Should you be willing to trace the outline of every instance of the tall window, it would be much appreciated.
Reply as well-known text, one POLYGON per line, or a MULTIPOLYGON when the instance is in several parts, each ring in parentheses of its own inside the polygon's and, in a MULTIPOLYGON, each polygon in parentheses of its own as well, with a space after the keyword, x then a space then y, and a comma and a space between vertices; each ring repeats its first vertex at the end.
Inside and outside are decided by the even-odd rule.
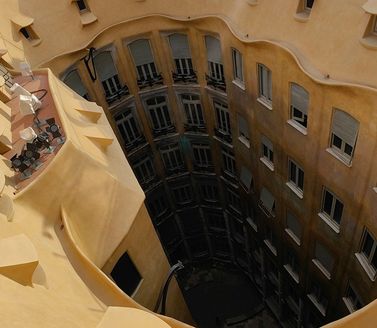
POLYGON ((150 46, 149 40, 145 39, 140 39, 128 44, 134 61, 138 76, 139 81, 143 81, 152 80, 158 76, 151 49, 150 46))
POLYGON ((315 0, 304 0, 305 4, 305 9, 310 10, 312 9, 313 5, 315 0))
POLYGON ((220 41, 217 39, 211 36, 205 36, 205 40, 207 52, 207 56, 209 73, 210 77, 216 81, 224 81, 224 73, 222 61, 220 41))
POLYGON ((302 229, 301 224, 297 218, 289 212, 287 212, 287 219, 286 223, 287 227, 285 230, 290 237, 299 245, 300 245, 300 241, 302 232, 302 229))
POLYGON ((327 223, 337 232, 339 232, 339 227, 343 211, 343 203, 331 192, 328 189, 324 188, 323 193, 322 206, 321 213, 319 213, 321 218, 327 223))
POLYGON ((239 139, 245 146, 250 147, 250 142, 249 135, 248 124, 245 118, 244 118, 240 115, 238 115, 238 123, 239 139))
POLYGON ((288 181, 287 185, 301 198, 303 197, 304 181, 304 172, 293 160, 289 159, 288 162, 289 172, 288 181))
POLYGON ((242 56, 240 52, 236 49, 233 48, 232 51, 233 68, 233 72, 234 80, 243 84, 244 82, 243 73, 243 69, 242 56))
POLYGON ((316 242, 315 251, 315 257, 312 261, 328 279, 330 279, 334 264, 334 259, 325 246, 323 246, 320 242, 316 242))
POLYGON ((323 316, 326 316, 326 309, 328 304, 328 300, 321 287, 319 284, 312 282, 311 288, 310 290, 310 294, 308 294, 308 297, 320 312, 323 316))
POLYGON ((134 116, 131 109, 127 110, 114 116, 115 121, 117 125, 119 131, 124 141, 126 148, 132 146, 134 142, 138 140, 142 137, 137 121, 134 116))
POLYGON ((343 297, 343 300, 347 307, 350 313, 351 313, 363 307, 363 303, 358 295, 353 288, 349 282, 346 289, 345 297, 343 297))
POLYGON ((150 157, 149 156, 145 156, 135 162, 134 163, 132 167, 135 174, 138 180, 141 185, 144 185, 148 183, 152 180, 154 179, 155 175, 154 166, 150 157))
POLYGON ((236 174, 236 164, 234 154, 230 151, 226 149, 222 149, 223 166, 224 172, 232 176, 235 176, 236 174))
POLYGON ((240 202, 240 198, 237 192, 234 190, 230 188, 226 188, 226 194, 228 205, 230 208, 239 213, 241 208, 240 202))
POLYGON ((182 155, 180 150, 178 144, 172 144, 161 148, 160 150, 164 164, 165 167, 167 171, 175 171, 184 167, 184 163, 182 155))
POLYGON ((360 251, 355 255, 364 269, 367 273, 370 279, 373 281, 376 279, 377 267, 377 251, 376 253, 377 242, 373 235, 366 229, 365 229, 362 240, 360 251))
POLYGON ((85 0, 75 0, 75 1, 80 12, 80 13, 84 12, 88 10, 88 7, 85 0))
POLYGON ((307 127, 308 116, 309 102, 309 93, 303 88, 297 84, 293 83, 290 84, 291 90, 291 94, 290 117, 290 122, 293 122, 298 127, 306 129, 307 127))
POLYGON ((259 89, 259 99, 270 107, 271 107, 272 103, 272 74, 270 70, 264 65, 262 64, 258 64, 259 89))
POLYGON ((351 163, 358 134, 359 122, 351 116, 342 110, 334 109, 333 114, 331 133, 330 150, 334 153, 336 157, 340 159, 347 164, 351 163))
POLYGON ((185 113, 186 117, 187 125, 191 126, 202 127, 205 125, 204 117, 203 114, 201 101, 199 95, 189 94, 182 94, 181 99, 185 113))
POLYGON ((230 119, 227 105, 219 102, 218 101, 214 101, 214 106, 216 114, 217 126, 218 131, 220 132, 220 136, 223 135, 228 137, 231 138, 231 132, 230 119))
POLYGON ((248 192, 253 189, 253 177, 250 171, 244 166, 241 167, 240 178, 240 183, 243 188, 248 192))
POLYGON ((169 40, 172 51, 174 61, 177 74, 182 75, 189 75, 193 74, 193 69, 192 62, 188 40, 187 36, 183 34, 176 33, 169 36, 169 40))
POLYGON ((122 87, 121 86, 116 68, 114 64, 112 56, 110 51, 103 51, 94 57, 94 61, 97 73, 102 84, 105 94, 107 101, 111 101, 113 96, 117 95, 121 91, 122 87))
POLYGON ((259 204, 264 213, 268 216, 275 216, 275 199, 271 193, 265 188, 262 188, 260 198, 260 202, 259 204))
POLYGON ((273 145, 271 141, 266 137, 262 135, 261 138, 262 157, 260 159, 269 169, 273 171, 274 170, 274 166, 273 159, 274 161, 273 152, 273 145))
POLYGON ((148 111, 152 122, 152 126, 155 131, 153 132, 164 130, 170 128, 172 124, 170 117, 169 111, 165 96, 157 96, 147 99, 146 102, 148 111))
POLYGON ((292 249, 288 248, 286 254, 286 264, 283 266, 295 281, 297 283, 299 283, 299 262, 298 258, 296 254, 292 249))
POLYGON ((88 100, 89 98, 88 93, 85 87, 77 70, 75 69, 73 70, 72 70, 63 78, 63 82, 78 94, 82 97, 88 100))
POLYGON ((210 146, 206 144, 192 144, 193 155, 194 155, 195 166, 207 168, 207 167, 212 165, 212 158, 211 153, 210 146))

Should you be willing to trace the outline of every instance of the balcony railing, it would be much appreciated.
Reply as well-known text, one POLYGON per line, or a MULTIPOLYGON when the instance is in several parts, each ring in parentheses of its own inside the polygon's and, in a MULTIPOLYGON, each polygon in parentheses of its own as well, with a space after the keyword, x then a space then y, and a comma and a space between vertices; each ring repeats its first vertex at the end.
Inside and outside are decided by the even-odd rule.
POLYGON ((140 135, 140 136, 133 140, 133 141, 126 144, 125 147, 128 152, 137 148, 142 145, 147 144, 147 142, 144 136, 145 135, 140 135))
POLYGON ((137 80, 138 87, 141 89, 147 88, 148 87, 152 87, 156 85, 163 85, 163 78, 161 74, 158 74, 158 75, 151 77, 147 77, 140 79, 137 80))
POLYGON ((192 125, 187 123, 185 124, 184 125, 185 131, 190 132, 197 132, 206 133, 206 126, 204 125, 192 125))
POLYGON ((232 142, 232 138, 231 134, 228 133, 221 130, 217 128, 214 129, 215 136, 216 136, 222 140, 226 142, 231 144, 232 142))
POLYGON ((169 126, 165 128, 155 129, 152 130, 153 136, 154 138, 165 135, 165 134, 170 133, 174 133, 176 130, 174 126, 169 126))
POLYGON ((108 104, 110 104, 116 101, 121 99, 122 97, 130 95, 129 89, 128 89, 127 85, 124 85, 123 87, 114 92, 106 94, 106 100, 108 104))
POLYGON ((184 74, 180 73, 172 72, 172 76, 175 83, 197 83, 197 76, 195 71, 193 70, 189 70, 188 74, 184 74))
POLYGON ((206 77, 207 85, 214 88, 214 89, 218 89, 224 92, 226 91, 226 85, 225 80, 219 80, 212 77, 206 74, 205 77, 206 77))

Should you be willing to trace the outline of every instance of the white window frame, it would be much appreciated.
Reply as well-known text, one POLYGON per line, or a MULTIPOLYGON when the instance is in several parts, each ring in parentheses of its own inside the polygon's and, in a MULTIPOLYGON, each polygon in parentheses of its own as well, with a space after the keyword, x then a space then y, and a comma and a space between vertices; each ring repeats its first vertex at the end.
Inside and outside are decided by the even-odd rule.
POLYGON ((365 270, 371 281, 375 281, 376 280, 377 268, 374 268, 372 264, 371 264, 374 256, 375 256, 377 246, 377 242, 373 235, 365 228, 364 232, 363 233, 362 240, 359 252, 355 254, 356 257, 360 263, 364 270, 365 270), (363 249, 366 241, 367 235, 369 235, 373 241, 373 243, 369 254, 364 253, 363 249))
POLYGON ((145 99, 145 105, 150 119, 151 125, 153 130, 160 131, 168 128, 174 125, 173 124, 170 114, 169 105, 168 107, 167 97, 164 95, 154 95, 145 99), (154 122, 152 118, 152 112, 153 110, 156 120, 156 122, 158 126, 154 126, 154 122), (161 97, 165 98, 164 99, 164 101, 160 102, 159 103, 157 99, 161 97), (148 101, 151 101, 152 99, 154 100, 154 104, 148 104, 148 101), (161 113, 161 115, 156 114, 159 110, 161 113), (159 120, 161 116, 162 120, 159 120), (166 111, 165 109, 166 106, 166 111))
POLYGON ((261 137, 261 154, 260 161, 266 165, 271 171, 274 171, 273 152, 273 146, 272 142, 268 138, 263 135, 261 137))
POLYGON ((219 131, 224 134, 232 136, 231 135, 230 114, 229 116, 228 106, 222 102, 215 99, 213 101, 213 105, 215 110, 216 120, 216 125, 219 131))
POLYGON ((343 215, 344 209, 344 204, 340 200, 335 194, 325 187, 323 189, 322 195, 321 210, 318 214, 322 220, 330 226, 336 233, 340 233, 340 226, 343 215), (342 211, 340 219, 340 222, 337 222, 334 218, 335 210, 337 202, 339 202, 342 206, 342 211), (325 212, 324 208, 325 204, 326 193, 330 194, 331 198, 332 197, 330 213, 325 212))
POLYGON ((231 49, 232 53, 233 71, 233 82, 237 85, 243 89, 244 89, 244 85, 243 68, 243 58, 241 52, 234 48, 231 49))
POLYGON ((187 125, 192 126, 200 127, 204 127, 205 125, 205 121, 203 109, 201 101, 200 96, 196 94, 184 93, 180 95, 180 97, 185 116, 187 125))
POLYGON ((262 64, 258 63, 257 65, 258 69, 258 99, 256 99, 268 108, 268 109, 272 109, 272 73, 270 69, 266 66, 262 64))
POLYGON ((116 124, 120 134, 122 137, 126 146, 133 143, 135 141, 139 139, 142 135, 138 121, 133 109, 128 109, 125 111, 114 115, 114 120, 116 124), (122 132, 121 133, 122 128, 129 141, 128 143, 126 139, 125 139, 122 132), (134 120, 134 127, 131 121, 132 120, 134 120), (121 117, 118 120, 117 117, 121 117))
MULTIPOLYGON (((168 38, 172 54, 177 74, 182 75, 191 75, 193 71, 192 58, 191 59, 190 47, 188 37, 188 35, 181 33, 173 33, 168 36, 168 38), (184 47, 183 52, 186 52, 186 56, 180 56, 175 53, 173 47, 171 38, 176 35, 178 35, 186 37, 187 45, 188 46, 184 47)), ((182 53, 182 49, 180 52, 182 53)))
POLYGON ((303 198, 304 182, 304 172, 299 165, 290 158, 288 160, 288 182, 286 182, 286 185, 301 199, 303 198), (300 175, 302 175, 302 185, 303 186, 299 185, 300 179, 300 175))
POLYGON ((308 120, 309 104, 309 94, 307 90, 300 85, 292 82, 290 85, 290 118, 287 123, 295 128, 300 132, 305 135, 307 135, 308 120))
POLYGON ((226 81, 225 80, 224 70, 222 62, 221 45, 220 40, 210 35, 206 35, 205 38, 206 47, 207 53, 207 60, 208 64, 209 76, 216 81, 222 82, 226 81), (213 56, 218 58, 211 60, 209 53, 208 44, 207 39, 208 41, 210 37, 211 38, 215 40, 217 40, 219 47, 218 49, 212 49, 212 53, 215 50, 220 51, 213 56))
POLYGON ((178 144, 172 144, 160 149, 161 156, 164 164, 165 169, 169 171, 176 170, 181 168, 184 167, 185 163, 182 152, 181 151, 178 144))

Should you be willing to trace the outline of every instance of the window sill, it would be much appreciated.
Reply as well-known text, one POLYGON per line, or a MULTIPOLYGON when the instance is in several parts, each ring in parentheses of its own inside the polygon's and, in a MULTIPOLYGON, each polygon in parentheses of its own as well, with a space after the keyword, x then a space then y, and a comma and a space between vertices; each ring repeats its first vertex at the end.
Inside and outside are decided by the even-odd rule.
POLYGON ((354 309, 352 304, 350 300, 346 297, 343 297, 342 299, 347 308, 350 313, 356 312, 355 311, 355 309, 354 309))
POLYGON ((289 181, 290 182, 286 182, 286 184, 292 192, 294 192, 298 198, 303 199, 303 191, 294 184, 293 182, 289 181))
POLYGON ((318 215, 334 232, 338 234, 340 233, 340 229, 339 225, 325 214, 326 213, 320 212, 318 215))
POLYGON ((286 228, 285 231, 293 240, 299 247, 301 245, 300 240, 290 229, 286 228))
POLYGON ((326 316, 326 311, 322 304, 318 302, 314 295, 310 294, 307 295, 307 296, 310 300, 324 317, 326 316))
POLYGON ((85 26, 95 22, 96 20, 97 22, 97 17, 91 12, 90 11, 86 11, 80 15, 81 22, 83 26, 85 26))
POLYGON ((240 80, 234 79, 236 80, 234 80, 231 82, 242 90, 244 91, 246 90, 244 82, 240 80))
POLYGON ((276 248, 272 245, 268 239, 265 239, 264 242, 265 244, 269 249, 274 256, 277 256, 277 252, 276 248))
POLYGON ((283 266, 285 269, 290 275, 297 284, 299 284, 299 277, 297 273, 293 271, 290 265, 286 264, 287 265, 283 265, 283 266))
POLYGON ((266 108, 267 108, 267 109, 272 111, 272 102, 265 99, 266 98, 260 97, 256 99, 258 100, 257 101, 261 104, 266 108))
POLYGON ((363 254, 359 253, 355 253, 355 255, 357 259, 367 274, 369 278, 372 282, 374 282, 376 278, 376 273, 367 262, 363 254))
POLYGON ((248 139, 242 136, 239 136, 238 139, 246 148, 250 149, 250 143, 248 139))
POLYGON ((298 12, 294 15, 294 19, 299 22, 303 22, 303 23, 308 21, 309 20, 310 12, 306 11, 301 11, 303 12, 298 12))
POLYGON ((252 229, 256 232, 258 232, 258 230, 257 226, 253 220, 249 217, 247 218, 246 219, 246 220, 252 229))
POLYGON ((307 135, 307 128, 304 127, 295 121, 291 119, 287 121, 288 124, 297 130, 304 135, 307 135))
POLYGON ((337 151, 332 148, 327 148, 326 151, 332 155, 337 159, 343 163, 345 165, 350 168, 352 167, 351 158, 347 158, 342 154, 341 154, 337 151))
POLYGON ((360 38, 360 43, 365 47, 372 50, 377 50, 377 36, 373 35, 368 35, 361 39, 360 38))
POLYGON ((274 169, 274 164, 270 161, 264 157, 261 157, 260 160, 263 164, 265 164, 273 173, 274 169))
POLYGON ((312 259, 312 261, 317 268, 321 271, 328 280, 331 280, 331 275, 318 259, 312 259))

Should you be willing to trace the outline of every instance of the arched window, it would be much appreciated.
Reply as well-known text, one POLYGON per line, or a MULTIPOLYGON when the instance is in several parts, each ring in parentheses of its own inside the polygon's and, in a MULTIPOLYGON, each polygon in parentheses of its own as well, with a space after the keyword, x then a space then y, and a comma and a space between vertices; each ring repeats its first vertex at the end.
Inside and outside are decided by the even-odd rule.
POLYGON ((88 100, 89 100, 89 98, 87 90, 84 85, 78 72, 76 69, 75 69, 68 72, 63 79, 63 82, 78 94, 82 97, 88 100))

